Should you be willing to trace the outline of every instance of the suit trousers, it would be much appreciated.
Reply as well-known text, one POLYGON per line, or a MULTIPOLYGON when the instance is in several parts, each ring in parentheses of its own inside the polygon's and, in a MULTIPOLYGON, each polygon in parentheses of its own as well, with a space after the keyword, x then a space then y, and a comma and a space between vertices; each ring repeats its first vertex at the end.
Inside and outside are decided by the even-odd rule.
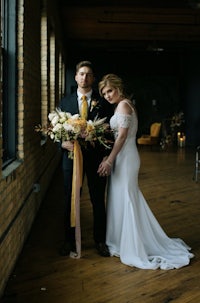
MULTIPOLYGON (((106 177, 101 177, 97 174, 97 170, 100 163, 102 159, 102 156, 100 156, 93 151, 89 152, 83 151, 83 170, 84 174, 87 178, 87 183, 93 210, 93 238, 96 243, 105 242, 106 228, 106 214, 105 199, 106 181, 107 181, 106 177)), ((71 201, 72 184, 73 164, 73 160, 67 158, 67 153, 64 152, 63 159, 63 166, 64 188, 64 205, 65 211, 64 213, 65 217, 64 221, 65 227, 65 235, 66 241, 73 243, 75 240, 75 229, 70 227, 71 201)))

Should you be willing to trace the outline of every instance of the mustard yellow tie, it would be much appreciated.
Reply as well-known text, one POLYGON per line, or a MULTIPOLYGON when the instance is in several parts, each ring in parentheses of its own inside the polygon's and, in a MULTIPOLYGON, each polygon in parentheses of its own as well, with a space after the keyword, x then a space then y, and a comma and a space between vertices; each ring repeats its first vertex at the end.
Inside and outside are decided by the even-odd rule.
POLYGON ((87 97, 83 95, 81 99, 82 99, 81 108, 81 116, 82 118, 87 120, 88 110, 88 106, 87 97))

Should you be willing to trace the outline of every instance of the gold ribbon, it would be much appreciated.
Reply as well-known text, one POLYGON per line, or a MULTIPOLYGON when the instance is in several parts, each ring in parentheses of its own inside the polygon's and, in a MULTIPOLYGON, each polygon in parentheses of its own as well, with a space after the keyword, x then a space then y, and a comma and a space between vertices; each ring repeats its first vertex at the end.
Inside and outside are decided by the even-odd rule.
POLYGON ((77 252, 76 258, 80 258, 81 254, 81 239, 80 218, 80 190, 82 185, 83 177, 83 159, 81 149, 79 144, 77 140, 75 141, 74 142, 74 151, 73 168, 72 185, 71 206, 71 227, 75 227, 76 248, 76 254, 77 252))

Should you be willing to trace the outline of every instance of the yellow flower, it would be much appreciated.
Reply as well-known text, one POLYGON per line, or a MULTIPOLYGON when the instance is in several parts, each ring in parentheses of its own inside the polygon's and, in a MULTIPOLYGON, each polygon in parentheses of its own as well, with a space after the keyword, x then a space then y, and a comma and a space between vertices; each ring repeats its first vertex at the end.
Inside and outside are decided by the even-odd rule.
POLYGON ((75 127, 79 127, 81 129, 85 129, 87 125, 87 121, 85 119, 79 118, 75 119, 71 118, 69 119, 68 119, 67 123, 72 126, 75 127))

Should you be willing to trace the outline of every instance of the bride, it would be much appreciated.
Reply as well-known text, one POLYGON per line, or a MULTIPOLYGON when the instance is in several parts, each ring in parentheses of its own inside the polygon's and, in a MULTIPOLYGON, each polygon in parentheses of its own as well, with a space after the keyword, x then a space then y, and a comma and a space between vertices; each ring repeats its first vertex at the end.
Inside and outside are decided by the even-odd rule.
POLYGON ((110 121, 110 125, 114 133, 115 141, 112 149, 108 157, 99 166, 98 173, 102 176, 110 175, 108 182, 107 207, 107 227, 106 244, 108 245, 111 256, 115 256, 120 257, 121 262, 127 265, 145 269, 155 269, 159 268, 165 270, 183 267, 189 264, 190 260, 194 255, 190 252, 190 248, 182 239, 176 238, 169 238, 161 227, 148 205, 138 185, 138 175, 140 164, 140 160, 136 144, 136 136, 138 124, 137 114, 133 105, 130 100, 125 97, 124 93, 123 82, 117 75, 109 74, 104 76, 102 80, 99 84, 99 93, 110 103, 116 105, 115 112, 110 121))

